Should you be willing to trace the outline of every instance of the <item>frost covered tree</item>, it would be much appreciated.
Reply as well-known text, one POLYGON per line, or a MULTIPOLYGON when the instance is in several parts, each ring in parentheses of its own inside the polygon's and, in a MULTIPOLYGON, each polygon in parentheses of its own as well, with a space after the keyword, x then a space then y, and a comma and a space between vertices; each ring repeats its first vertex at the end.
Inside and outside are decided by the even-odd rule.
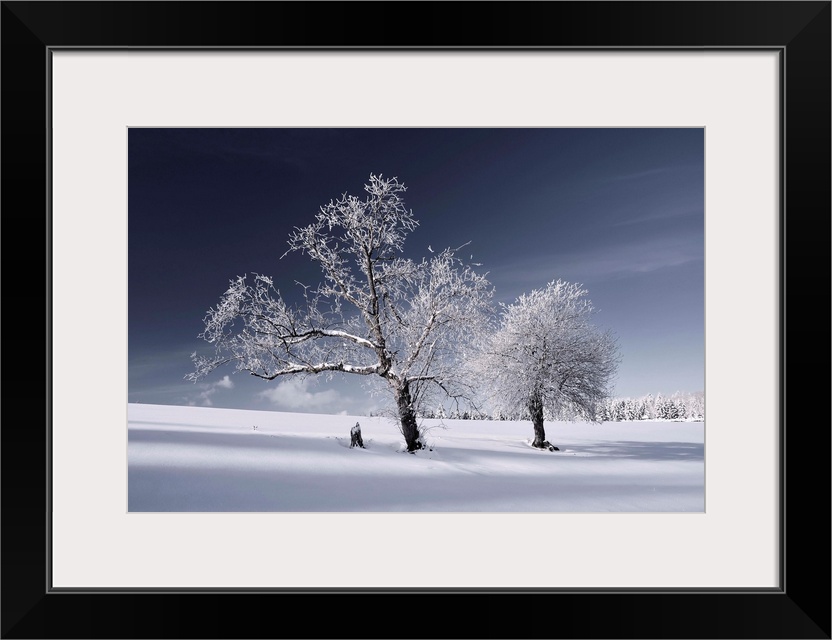
POLYGON ((245 275, 234 279, 216 306, 208 310, 200 337, 215 347, 212 356, 192 355, 196 370, 187 379, 198 381, 222 365, 233 364, 237 370, 270 381, 282 376, 345 373, 381 380, 395 402, 395 413, 409 452, 422 448, 417 418, 417 408, 426 402, 436 402, 437 394, 458 399, 472 396, 472 386, 465 367, 460 365, 472 337, 488 322, 492 292, 489 282, 456 257, 454 250, 437 251, 419 262, 401 256, 405 237, 419 225, 401 197, 406 188, 395 178, 387 179, 371 174, 364 198, 345 194, 321 207, 313 223, 290 234, 287 254, 297 250, 319 265, 324 279, 316 288, 306 288, 302 303, 294 306, 286 302, 270 277, 255 273, 250 283, 245 275))
POLYGON ((617 343, 612 335, 595 327, 590 321, 595 309, 586 297, 587 291, 579 285, 559 280, 549 283, 546 287, 520 296, 513 304, 503 305, 498 329, 486 343, 477 365, 484 379, 490 382, 492 399, 512 413, 528 414, 533 424, 534 433, 533 447, 555 450, 546 439, 544 427, 544 414, 551 416, 568 414, 592 421, 596 420, 598 405, 608 396, 607 389, 617 369, 618 359, 617 343))
POLYGON ((651 420, 655 418, 655 400, 652 394, 648 394, 644 399, 645 413, 645 419, 651 420))

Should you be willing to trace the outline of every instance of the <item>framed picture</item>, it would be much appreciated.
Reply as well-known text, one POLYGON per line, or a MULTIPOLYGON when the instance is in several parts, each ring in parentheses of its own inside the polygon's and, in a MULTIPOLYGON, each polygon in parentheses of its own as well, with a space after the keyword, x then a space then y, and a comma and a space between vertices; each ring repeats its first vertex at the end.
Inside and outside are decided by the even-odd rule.
MULTIPOLYGON (((345 623, 394 602, 405 616, 458 620, 448 636, 696 637, 830 637, 829 543, 829 429, 800 427, 818 422, 816 397, 827 398, 829 381, 807 371, 801 353, 829 353, 816 337, 828 335, 830 168, 830 3, 606 3, 528 3, 73 3, 4 2, 2 12, 4 161, 3 194, 14 268, 5 271, 7 357, 15 372, 7 377, 7 421, 3 433, 3 637, 387 637, 414 633, 345 623), (130 128, 275 127, 611 127, 702 127, 705 135, 705 341, 706 365, 705 510, 690 514, 462 514, 130 513, 127 492, 127 142, 130 128), (15 308, 31 309, 44 357, 14 353, 22 336, 15 308), (293 616, 274 615, 306 600, 330 613, 313 627, 293 616), (810 314, 798 307, 806 281, 825 292, 810 314), (473 28, 450 9, 477 10, 479 27, 473 28), (19 422, 21 399, 39 418, 19 422), (364 27, 379 20, 392 29, 375 32, 364 27), (819 509, 802 508, 808 494, 819 509), (485 619, 471 606, 492 611, 485 619), (24 201, 28 215, 14 215, 24 201)), ((159 244, 189 229, 158 229, 159 244)))

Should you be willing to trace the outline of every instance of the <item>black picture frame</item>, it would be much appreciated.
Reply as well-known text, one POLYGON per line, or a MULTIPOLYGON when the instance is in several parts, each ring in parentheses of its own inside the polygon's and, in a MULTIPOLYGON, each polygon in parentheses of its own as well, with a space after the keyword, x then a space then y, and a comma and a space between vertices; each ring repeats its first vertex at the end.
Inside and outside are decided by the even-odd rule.
MULTIPOLYGON (((495 637, 650 638, 830 638, 830 431, 829 426, 830 208, 830 2, 396 2, 2 2, 2 204, 4 231, 3 278, 3 428, 0 432, 2 535, 0 542, 0 632, 3 638, 495 637), (51 51, 62 47, 87 48, 391 48, 567 48, 646 49, 767 49, 779 51, 783 84, 781 99, 781 327, 780 364, 781 535, 780 586, 774 589, 547 590, 247 591, 56 591, 50 587, 48 541, 50 521, 50 389, 50 333, 49 73, 51 51)), ((532 531, 527 540, 517 540, 518 558, 536 542, 532 531)), ((552 547, 550 554, 568 554, 571 550, 552 547)))

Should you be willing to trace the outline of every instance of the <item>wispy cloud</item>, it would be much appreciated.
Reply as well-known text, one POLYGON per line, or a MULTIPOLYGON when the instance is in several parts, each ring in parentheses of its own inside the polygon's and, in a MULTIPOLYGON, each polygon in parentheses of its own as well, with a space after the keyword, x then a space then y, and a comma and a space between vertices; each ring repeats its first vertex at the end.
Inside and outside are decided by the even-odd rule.
POLYGON ((513 290, 523 291, 543 286, 548 282, 558 278, 584 283, 613 280, 642 275, 662 269, 676 267, 704 260, 703 245, 688 240, 663 237, 573 253, 560 252, 547 256, 536 256, 532 258, 516 260, 509 264, 492 266, 490 270, 490 278, 500 290, 508 291, 513 290))
POLYGON ((687 216, 703 215, 702 210, 680 208, 676 209, 671 208, 655 211, 610 223, 611 227, 619 227, 679 218, 687 216))
POLYGON ((345 401, 335 389, 327 389, 319 391, 314 391, 309 388, 312 384, 309 378, 292 378, 279 382, 275 387, 259 392, 257 396, 267 400, 281 410, 318 411, 324 413, 343 405, 345 401))
POLYGON ((234 383, 227 374, 220 380, 216 382, 208 384, 203 384, 199 385, 200 391, 196 397, 189 400, 189 405, 213 406, 212 396, 220 389, 234 389, 234 383))
POLYGON ((213 384, 214 391, 218 388, 226 389, 230 389, 234 388, 234 384, 228 375, 226 375, 219 381, 213 384))

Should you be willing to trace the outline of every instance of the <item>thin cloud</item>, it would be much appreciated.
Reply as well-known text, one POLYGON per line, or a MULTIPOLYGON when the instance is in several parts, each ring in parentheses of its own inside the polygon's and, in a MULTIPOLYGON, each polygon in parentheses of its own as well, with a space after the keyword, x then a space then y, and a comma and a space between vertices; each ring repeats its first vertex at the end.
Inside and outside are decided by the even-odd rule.
POLYGON ((282 410, 307 411, 325 412, 336 407, 343 406, 344 400, 336 390, 330 389, 319 391, 310 391, 310 379, 293 378, 282 381, 274 387, 257 393, 257 397, 263 398, 282 410))
POLYGON ((220 389, 234 389, 234 383, 227 374, 222 379, 216 382, 198 385, 201 390, 196 397, 189 400, 188 404, 193 406, 198 404, 202 406, 213 406, 212 396, 220 389))
POLYGON ((565 253, 544 257, 539 256, 524 260, 518 260, 503 266, 496 265, 491 268, 491 280, 501 289, 517 289, 522 291, 543 286, 552 279, 561 278, 582 283, 604 281, 636 276, 667 268, 677 267, 704 260, 702 245, 698 246, 687 241, 659 238, 615 247, 571 254, 565 253))
POLYGON ((613 227, 619 227, 659 221, 697 215, 702 217, 702 211, 693 209, 669 209, 654 212, 619 221, 609 224, 613 227))
POLYGON ((234 384, 228 375, 225 375, 221 380, 213 384, 214 389, 220 388, 225 389, 230 389, 234 388, 234 384))

